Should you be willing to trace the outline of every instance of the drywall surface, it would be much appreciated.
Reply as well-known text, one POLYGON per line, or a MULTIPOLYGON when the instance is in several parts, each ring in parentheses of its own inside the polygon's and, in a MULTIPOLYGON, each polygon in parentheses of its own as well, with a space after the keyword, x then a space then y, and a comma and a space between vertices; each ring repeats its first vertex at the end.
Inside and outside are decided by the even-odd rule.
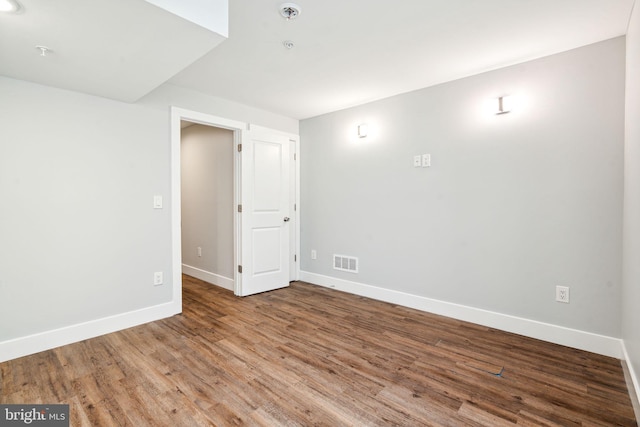
POLYGON ((640 144, 640 5, 636 4, 632 16, 627 36, 626 104, 625 165, 624 226, 623 294, 622 317, 623 337, 628 356, 628 363, 635 374, 636 390, 640 392, 640 323, 640 144))
MULTIPOLYGON (((167 83, 161 86, 139 101, 139 104, 164 111, 169 117, 170 113, 167 106, 172 106, 229 119, 253 124, 297 135, 299 131, 299 124, 298 120, 228 100, 209 96, 198 92, 172 85, 167 83)), ((170 122, 167 118, 167 127, 170 122)))
POLYGON ((168 209, 153 209, 153 195, 162 195, 166 204, 170 200, 167 147, 168 141, 162 126, 164 114, 138 106, 0 77, 0 111, 3 121, 0 131, 0 237, 0 341, 36 333, 167 302, 171 300, 170 265, 170 218, 168 209), (165 285, 153 286, 153 273, 164 272, 165 285))
POLYGON ((228 37, 229 19, 229 11, 228 0, 145 0, 187 20, 195 23, 209 30, 228 37))
MULTIPOLYGON (((175 88, 162 87, 134 105, 7 78, 0 77, 0 204, 0 354, 24 354, 29 351, 57 346, 58 340, 48 332, 83 325, 80 338, 92 335, 93 321, 102 319, 107 323, 117 316, 176 301, 172 293, 170 158, 170 109, 172 105, 233 120, 250 122, 285 131, 297 130, 297 121, 249 107, 175 88), (164 272, 164 285, 154 286, 154 272, 164 272), (154 209, 153 202, 156 195, 163 196, 163 209, 154 209), (29 337, 29 350, 15 349, 24 337, 29 337)), ((100 331, 110 330, 103 322, 100 331)))
POLYGON ((322 116, 301 121, 301 269, 308 272, 613 337, 620 337, 624 105, 625 40, 618 38, 590 46, 322 116), (332 266, 332 254, 359 257, 359 273, 336 271, 332 266), (486 108, 500 95, 514 95, 514 109, 510 114, 496 115, 486 108), (570 286, 570 305, 555 302, 555 285, 570 286), (413 167, 414 155, 431 154, 431 168, 413 167), (359 139, 355 133, 360 123, 368 124, 368 137, 359 139), (317 254, 315 261, 309 257, 313 249, 317 254))
POLYGON ((233 204, 233 192, 234 138, 233 131, 201 125, 193 125, 182 129, 181 148, 181 170, 182 224, 182 260, 184 264, 233 280, 234 275, 233 204), (198 248, 202 249, 198 256, 198 248))

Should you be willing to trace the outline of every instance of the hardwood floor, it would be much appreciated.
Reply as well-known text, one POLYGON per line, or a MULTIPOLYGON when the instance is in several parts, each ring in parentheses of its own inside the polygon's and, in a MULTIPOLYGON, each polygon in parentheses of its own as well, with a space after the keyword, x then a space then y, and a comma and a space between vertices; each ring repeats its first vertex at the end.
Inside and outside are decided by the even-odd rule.
POLYGON ((241 299, 230 292, 184 276, 184 314, 0 364, 0 403, 70 403, 72 426, 194 426, 282 425, 365 426, 371 425, 438 426, 637 426, 620 361, 422 312, 302 283, 293 283, 292 287, 241 299))

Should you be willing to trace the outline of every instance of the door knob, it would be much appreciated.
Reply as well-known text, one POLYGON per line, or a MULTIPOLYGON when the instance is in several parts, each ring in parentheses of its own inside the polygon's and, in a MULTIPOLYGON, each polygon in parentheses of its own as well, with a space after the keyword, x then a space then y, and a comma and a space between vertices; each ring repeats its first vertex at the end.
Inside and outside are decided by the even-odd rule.
POLYGON ((288 217, 284 217, 284 222, 286 222, 290 221, 290 218, 288 217))

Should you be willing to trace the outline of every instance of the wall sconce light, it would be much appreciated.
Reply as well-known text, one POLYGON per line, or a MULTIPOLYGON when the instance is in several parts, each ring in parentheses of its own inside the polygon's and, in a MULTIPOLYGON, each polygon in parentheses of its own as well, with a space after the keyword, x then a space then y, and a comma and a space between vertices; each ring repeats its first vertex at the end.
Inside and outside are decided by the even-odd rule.
POLYGON ((367 137, 368 131, 368 126, 365 124, 360 124, 358 127, 358 136, 359 138, 363 138, 367 137))
POLYGON ((45 46, 43 46, 39 45, 34 47, 39 50, 40 50, 40 56, 42 57, 46 57, 47 55, 48 54, 53 52, 51 49, 45 46))
POLYGON ((512 108, 512 97, 510 96, 502 96, 496 99, 498 104, 497 107, 496 115, 505 114, 510 112, 512 108))

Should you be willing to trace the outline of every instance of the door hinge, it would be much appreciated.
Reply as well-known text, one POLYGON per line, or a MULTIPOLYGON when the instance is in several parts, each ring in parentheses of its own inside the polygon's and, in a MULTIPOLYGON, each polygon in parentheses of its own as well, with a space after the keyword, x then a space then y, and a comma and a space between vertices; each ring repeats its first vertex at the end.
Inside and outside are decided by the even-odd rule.
POLYGON ((297 204, 294 204, 294 211, 297 211, 297 204))
POLYGON ((240 265, 238 265, 238 273, 242 273, 242 266, 240 265))
POLYGON ((242 206, 240 203, 238 206, 238 212, 241 213, 242 213, 242 206))
POLYGON ((296 159, 297 161, 297 155, 295 152, 293 156, 295 161, 296 159))
POLYGON ((238 146, 237 151, 240 152, 242 151, 242 144, 238 144, 238 146))
POLYGON ((294 255, 294 262, 297 262, 297 255, 294 255))

